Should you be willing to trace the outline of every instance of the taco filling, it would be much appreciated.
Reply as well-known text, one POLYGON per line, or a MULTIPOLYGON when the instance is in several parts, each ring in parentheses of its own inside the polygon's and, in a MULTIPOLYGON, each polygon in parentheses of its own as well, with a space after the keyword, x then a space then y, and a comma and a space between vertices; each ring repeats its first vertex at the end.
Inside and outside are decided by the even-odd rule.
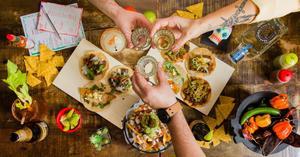
POLYGON ((211 91, 211 89, 209 84, 207 81, 200 79, 196 79, 189 81, 186 88, 183 89, 183 93, 185 97, 184 99, 188 101, 193 103, 194 104, 203 104, 207 102, 209 98, 211 91))
POLYGON ((173 63, 169 61, 165 61, 163 64, 163 68, 166 73, 167 73, 168 77, 168 82, 171 87, 175 93, 178 93, 179 91, 180 86, 182 85, 184 81, 184 77, 182 75, 174 65, 173 63))
POLYGON ((95 76, 99 75, 104 73, 106 66, 107 61, 94 54, 90 54, 83 59, 83 64, 82 71, 83 73, 88 79, 93 80, 94 80, 95 76))
POLYGON ((186 44, 177 51, 173 51, 169 50, 171 51, 166 51, 165 54, 168 59, 168 60, 175 61, 175 62, 183 59, 186 54, 188 53, 189 49, 190 49, 188 44, 186 44))
POLYGON ((123 92, 127 91, 131 88, 132 84, 130 78, 130 74, 129 69, 125 68, 119 68, 117 69, 111 73, 109 80, 108 78, 109 83, 113 89, 119 92, 123 92))
POLYGON ((203 73, 209 73, 211 70, 212 65, 213 67, 212 57, 209 55, 198 55, 200 56, 196 56, 189 59, 189 69, 195 71, 203 73))
POLYGON ((103 108, 107 105, 110 104, 111 100, 115 98, 115 96, 110 93, 106 86, 102 83, 98 84, 100 85, 94 85, 90 87, 86 88, 81 88, 79 89, 82 100, 85 103, 91 105, 92 107, 96 107, 103 108))

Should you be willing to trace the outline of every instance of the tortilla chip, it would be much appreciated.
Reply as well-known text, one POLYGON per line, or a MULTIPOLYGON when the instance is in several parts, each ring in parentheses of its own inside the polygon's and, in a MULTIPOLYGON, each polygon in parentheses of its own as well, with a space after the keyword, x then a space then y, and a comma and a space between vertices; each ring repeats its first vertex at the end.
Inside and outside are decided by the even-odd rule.
POLYGON ((48 62, 52 64, 52 66, 57 67, 63 67, 64 63, 64 59, 63 56, 55 56, 48 62))
POLYGON ((221 112, 218 108, 219 107, 215 107, 216 117, 216 121, 217 125, 219 125, 223 122, 225 118, 221 112))
POLYGON ((231 97, 225 96, 221 96, 220 95, 219 100, 221 104, 233 103, 235 99, 231 97))
POLYGON ((207 125, 208 125, 211 130, 214 130, 217 125, 216 120, 216 119, 206 116, 203 118, 203 119, 207 125))
POLYGON ((175 11, 171 16, 179 16, 175 11))
POLYGON ((225 104, 219 104, 217 107, 218 109, 221 113, 223 115, 224 119, 227 119, 235 105, 235 103, 229 103, 225 104))
POLYGON ((55 52, 51 50, 44 44, 40 44, 40 48, 39 46, 40 52, 40 61, 46 61, 51 59, 54 54, 55 56, 55 52))
POLYGON ((26 70, 30 68, 32 68, 30 69, 34 72, 33 73, 37 70, 37 68, 39 61, 38 59, 40 59, 36 56, 24 56, 24 60, 26 68, 26 70), (27 67, 26 65, 27 62, 27 67), (28 67, 29 66, 31 67, 28 67))
POLYGON ((224 126, 223 124, 221 127, 217 129, 214 133, 214 138, 218 138, 218 139, 227 143, 229 143, 231 140, 231 136, 225 133, 224 126))
POLYGON ((29 73, 34 73, 37 71, 33 69, 32 68, 26 60, 24 60, 26 71, 29 73))
POLYGON ((214 137, 212 140, 213 147, 215 147, 221 143, 221 141, 217 138, 214 137))
POLYGON ((40 80, 33 75, 34 74, 28 73, 27 74, 27 84, 32 87, 34 87, 42 82, 40 81, 42 80, 40 80))
POLYGON ((198 145, 203 148, 209 149, 210 147, 210 142, 201 141, 197 141, 198 145))
POLYGON ((55 67, 56 71, 54 70, 55 71, 50 71, 44 74, 44 78, 46 82, 46 85, 49 86, 51 85, 55 78, 58 73, 57 69, 55 67))
POLYGON ((200 17, 202 17, 203 11, 203 2, 198 3, 187 7, 186 8, 187 10, 194 14, 199 18, 200 17))
POLYGON ((181 17, 191 19, 197 19, 198 18, 195 14, 185 11, 180 10, 176 10, 176 13, 181 17))

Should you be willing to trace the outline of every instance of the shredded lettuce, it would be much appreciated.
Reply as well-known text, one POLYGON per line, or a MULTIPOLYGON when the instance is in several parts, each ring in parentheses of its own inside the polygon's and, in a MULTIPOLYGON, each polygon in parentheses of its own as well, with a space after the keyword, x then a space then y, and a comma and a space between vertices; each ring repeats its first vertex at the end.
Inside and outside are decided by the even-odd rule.
POLYGON ((24 109, 29 107, 30 106, 32 102, 32 98, 29 94, 29 90, 28 86, 26 82, 26 73, 22 73, 18 68, 16 64, 15 64, 9 60, 8 59, 7 66, 7 72, 8 74, 7 79, 3 79, 3 83, 4 81, 8 86, 8 88, 15 92, 15 93, 22 103, 17 103, 16 106, 20 109, 24 109))

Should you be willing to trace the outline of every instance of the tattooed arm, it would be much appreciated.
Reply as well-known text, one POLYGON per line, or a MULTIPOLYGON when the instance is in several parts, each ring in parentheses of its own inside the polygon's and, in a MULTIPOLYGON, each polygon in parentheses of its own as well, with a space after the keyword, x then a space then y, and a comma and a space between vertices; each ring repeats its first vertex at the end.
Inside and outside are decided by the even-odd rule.
POLYGON ((250 23, 255 17, 258 13, 258 9, 256 5, 250 0, 239 0, 234 3, 220 9, 203 17, 198 20, 194 20, 184 19, 176 16, 170 17, 164 19, 158 20, 152 29, 151 34, 152 35, 159 29, 162 27, 166 27, 171 28, 176 31, 178 38, 172 50, 178 50, 183 44, 189 40, 197 37, 202 34, 220 27, 227 26, 231 26, 239 24, 250 23), (180 35, 177 34, 179 29, 180 35))

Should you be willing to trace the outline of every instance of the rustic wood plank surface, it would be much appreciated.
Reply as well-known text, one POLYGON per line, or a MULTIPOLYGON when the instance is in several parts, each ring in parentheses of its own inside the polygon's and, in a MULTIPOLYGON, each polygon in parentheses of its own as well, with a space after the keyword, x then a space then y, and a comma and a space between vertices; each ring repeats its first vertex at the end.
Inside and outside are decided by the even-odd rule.
MULTIPOLYGON (((76 157, 109 156, 120 157, 157 156, 156 154, 152 155, 141 154, 126 144, 122 135, 122 131, 107 121, 96 114, 88 111, 79 103, 58 89, 54 86, 46 87, 44 83, 35 88, 30 89, 31 94, 39 97, 47 103, 48 109, 48 113, 45 121, 50 125, 50 131, 46 140, 37 144, 17 144, 9 142, 9 133, 21 127, 13 118, 10 111, 11 104, 16 97, 1 80, 0 82, 0 147, 1 157, 52 157, 69 156, 76 157), (84 119, 82 128, 76 134, 65 134, 59 131, 55 124, 55 117, 58 111, 63 107, 68 105, 78 108, 81 112, 84 119), (96 129, 104 125, 108 126, 111 132, 113 139, 113 143, 101 152, 96 151, 89 143, 88 138, 96 129)), ((295 76, 293 80, 287 84, 283 85, 272 85, 268 80, 268 74, 272 69, 270 63, 275 56, 286 51, 281 45, 277 44, 256 60, 244 62, 238 65, 234 65, 236 70, 233 76, 224 90, 222 94, 237 98, 237 104, 248 95, 257 91, 266 90, 270 90, 287 93, 291 96, 291 102, 298 105, 300 101, 300 64, 293 68, 295 71, 295 76)), ((5 64, 8 58, 16 63, 24 70, 25 68, 21 56, 29 54, 26 50, 13 47, 5 40, 6 33, 22 34, 23 32, 19 17, 30 13, 39 11, 39 0, 11 0, 0 2, 0 79, 6 78, 6 71, 5 64)), ((79 0, 79 6, 84 8, 83 18, 82 19, 87 39, 99 47, 99 34, 106 28, 114 26, 114 22, 94 7, 86 0, 79 0)), ((119 0, 121 5, 134 5, 139 11, 150 10, 155 10, 160 17, 165 17, 170 15, 177 9, 182 9, 187 6, 194 3, 199 2, 199 0, 119 0)), ((235 156, 248 157, 256 157, 261 156, 250 151, 241 144, 236 144, 232 143, 228 144, 223 143, 216 147, 211 149, 203 149, 208 157, 231 157, 235 156)), ((282 18, 290 30, 282 39, 293 44, 300 45, 300 13, 295 13, 282 18)), ((247 25, 235 26, 229 46, 228 52, 220 52, 213 48, 209 48, 214 52, 223 60, 230 64, 226 56, 234 48, 233 39, 246 29, 247 25)), ((203 0, 205 4, 204 10, 204 14, 207 14, 234 1, 235 0, 203 0)), ((290 147, 282 152, 271 157, 295 157, 300 156, 300 150, 290 147)), ((184 111, 189 122, 194 119, 198 119, 202 116, 197 111, 184 107, 184 111)), ((71 48, 59 52, 67 60, 75 48, 71 48)), ((67 1, 59 0, 50 0, 53 2, 64 4, 70 4, 78 1, 72 0, 67 1)), ((175 156, 172 147, 161 155, 171 157, 175 156)), ((129 61, 123 56, 116 57, 128 64, 134 64, 134 60, 129 61)), ((207 46, 199 44, 199 40, 195 40, 196 44, 206 47, 207 46)), ((300 56, 300 47, 297 52, 300 56)))

